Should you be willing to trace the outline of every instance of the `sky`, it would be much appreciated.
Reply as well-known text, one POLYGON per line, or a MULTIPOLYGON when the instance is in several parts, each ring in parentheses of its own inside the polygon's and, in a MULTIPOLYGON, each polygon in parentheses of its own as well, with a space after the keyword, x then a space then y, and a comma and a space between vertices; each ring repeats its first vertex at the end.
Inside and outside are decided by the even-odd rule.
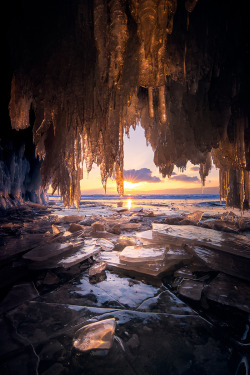
MULTIPOLYGON (((199 173, 199 165, 194 166, 189 161, 186 169, 183 173, 175 167, 171 178, 163 178, 153 161, 154 155, 151 146, 147 146, 144 131, 139 125, 134 131, 131 127, 129 139, 125 134, 124 141, 124 189, 125 194, 199 194, 203 193, 219 194, 219 172, 214 166, 206 180, 205 188, 202 188, 199 173)), ((89 175, 84 168, 84 177, 81 183, 81 188, 82 194, 105 194, 104 190, 102 186, 99 168, 94 165, 89 175)), ((106 194, 117 194, 116 185, 115 181, 108 179, 106 194)))

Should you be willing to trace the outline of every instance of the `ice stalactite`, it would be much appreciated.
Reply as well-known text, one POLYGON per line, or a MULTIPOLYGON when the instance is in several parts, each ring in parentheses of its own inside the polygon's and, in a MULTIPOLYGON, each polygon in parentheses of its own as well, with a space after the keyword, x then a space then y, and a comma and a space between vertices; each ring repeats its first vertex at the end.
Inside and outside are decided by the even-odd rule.
POLYGON ((220 169, 220 197, 226 199, 227 205, 240 207, 242 209, 249 209, 250 205, 249 187, 250 171, 247 169, 246 158, 245 131, 248 127, 248 122, 245 117, 241 117, 236 120, 236 123, 234 129, 234 134, 231 135, 232 139, 230 141, 228 137, 221 141, 219 147, 212 150, 213 159, 216 167, 220 169))
POLYGON ((188 13, 192 13, 198 2, 198 0, 186 0, 185 2, 185 6, 186 10, 188 13))
MULTIPOLYGON (((175 165, 184 171, 188 161, 200 165, 200 174, 203 185, 211 167, 211 151, 217 167, 220 168, 221 196, 226 197, 228 204, 240 206, 249 204, 250 136, 247 116, 241 116, 242 99, 248 90, 245 80, 247 69, 242 64, 245 49, 236 42, 242 31, 231 22, 234 3, 229 1, 226 13, 224 6, 217 6, 215 0, 187 0, 183 2, 175 0, 78 0, 62 3, 57 0, 61 7, 50 7, 52 22, 44 27, 44 18, 48 4, 41 3, 42 15, 36 19, 37 26, 33 36, 29 22, 25 23, 27 30, 21 30, 22 20, 12 22, 13 43, 12 50, 14 63, 9 111, 13 130, 29 127, 31 107, 34 114, 33 137, 36 153, 42 163, 41 174, 44 187, 50 184, 54 190, 59 189, 66 206, 79 206, 80 196, 80 181, 83 177, 84 163, 89 173, 94 163, 100 167, 102 183, 105 189, 109 177, 116 179, 118 193, 123 195, 123 135, 140 123, 144 129, 147 143, 153 148, 155 162, 163 176, 171 176, 175 165), (19 46, 15 39, 20 34, 18 41, 28 38, 27 44, 19 46), (186 30, 186 17, 193 12, 186 30), (185 55, 183 76, 183 52, 185 55), (41 34, 39 26, 43 26, 41 34)), ((242 21, 236 14, 236 24, 242 21)))
POLYGON ((32 94, 30 90, 27 86, 26 82, 19 83, 22 81, 22 76, 20 73, 18 77, 13 76, 11 84, 11 97, 9 105, 9 113, 11 120, 12 128, 17 130, 24 129, 30 126, 29 115, 31 104, 33 100, 32 94))
POLYGON ((154 108, 153 91, 157 92, 158 96, 158 102, 159 118, 162 124, 166 123, 167 119, 165 97, 165 92, 166 74, 165 70, 166 58, 166 49, 167 35, 172 33, 173 27, 173 19, 177 5, 177 0, 170 0, 166 1, 162 0, 142 0, 144 1, 131 0, 131 12, 137 24, 137 31, 140 43, 139 52, 139 65, 138 84, 142 87, 148 88, 149 116, 150 118, 154 118, 154 108))
POLYGON ((212 167, 212 164, 211 153, 209 152, 206 157, 206 161, 205 162, 200 164, 199 174, 200 174, 201 181, 203 186, 205 186, 205 182, 206 178, 208 175, 212 167))

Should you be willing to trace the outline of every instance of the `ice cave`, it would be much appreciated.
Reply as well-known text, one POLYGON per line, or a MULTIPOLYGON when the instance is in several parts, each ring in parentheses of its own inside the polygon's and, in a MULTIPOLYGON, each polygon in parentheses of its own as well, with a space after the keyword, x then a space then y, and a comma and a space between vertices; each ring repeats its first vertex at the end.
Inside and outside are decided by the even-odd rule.
POLYGON ((5 70, 4 85, 5 111, 4 123, 1 127, 0 186, 2 207, 8 206, 19 200, 28 199, 39 202, 43 200, 43 191, 51 183, 55 192, 58 188, 66 206, 79 206, 83 161, 90 171, 93 164, 99 165, 104 188, 109 177, 116 178, 118 194, 123 194, 123 138, 131 126, 136 127, 139 122, 145 130, 145 136, 154 151, 154 161, 163 176, 171 176, 174 166, 185 170, 187 160, 200 165, 200 174, 204 185, 211 165, 211 157, 220 172, 220 196, 231 206, 249 208, 250 131, 249 126, 249 46, 247 9, 245 2, 222 1, 168 0, 90 1, 84 0, 43 2, 35 5, 30 1, 13 1, 8 6, 4 56, 5 70))
POLYGON ((8 0, 3 11, 4 40, 2 57, 4 70, 2 80, 4 107, 0 136, 0 374, 5 375, 186 375, 248 375, 250 359, 250 177, 250 31, 248 2, 243 0, 46 0, 39 2, 28 0, 8 0), (198 166, 201 184, 205 186, 213 164, 219 171, 219 198, 213 201, 177 202, 175 196, 161 204, 132 200, 124 205, 124 139, 139 126, 143 129, 147 145, 153 149, 153 162, 163 178, 171 178, 175 167, 184 172, 189 162, 198 166), (104 193, 109 179, 116 181, 117 201, 82 201, 81 181, 86 178, 84 165, 88 174, 95 165, 99 167, 104 193), (60 198, 47 199, 48 188, 60 198))

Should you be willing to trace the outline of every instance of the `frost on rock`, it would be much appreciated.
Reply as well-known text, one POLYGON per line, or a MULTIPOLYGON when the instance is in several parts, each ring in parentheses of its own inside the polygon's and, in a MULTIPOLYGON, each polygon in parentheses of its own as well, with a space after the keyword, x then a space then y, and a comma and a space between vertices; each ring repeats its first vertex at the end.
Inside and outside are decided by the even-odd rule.
MULTIPOLYGON (((77 1, 67 7, 70 25, 58 44, 57 31, 51 34, 50 47, 47 46, 45 37, 42 45, 34 46, 34 52, 39 53, 32 61, 33 52, 18 62, 12 80, 9 112, 13 129, 20 130, 27 128, 30 123, 30 114, 34 112, 33 130, 33 140, 36 147, 36 154, 42 162, 41 173, 43 189, 51 183, 53 191, 59 190, 65 205, 79 207, 80 197, 80 182, 83 177, 83 168, 86 163, 88 173, 94 164, 100 167, 101 179, 105 190, 108 178, 116 179, 118 193, 123 196, 123 136, 139 124, 144 128, 147 144, 153 148, 154 162, 164 177, 170 177, 175 166, 184 171, 188 161, 200 165, 200 175, 203 186, 212 165, 211 155, 215 164, 220 170, 220 193, 229 206, 249 208, 250 192, 249 120, 243 105, 232 99, 244 97, 244 73, 239 76, 241 60, 235 52, 236 45, 232 42, 242 36, 236 26, 230 26, 236 34, 234 38, 229 38, 227 28, 231 25, 230 8, 226 15, 222 7, 213 7, 216 17, 207 17, 207 7, 197 0, 187 0, 183 2, 175 0, 96 0, 92 2, 77 1), (224 61, 235 61, 235 65, 223 67, 224 61), (40 47, 46 52, 44 58, 39 60, 40 47), (219 32, 222 43, 217 43, 219 32)), ((5 173, 0 165, 0 183, 5 173)), ((13 24, 14 32, 23 32, 13 24)))
POLYGON ((75 348, 79 350, 84 352, 96 349, 109 349, 112 347, 116 325, 116 319, 112 318, 90 324, 84 327, 77 331, 73 340, 73 344, 75 348))

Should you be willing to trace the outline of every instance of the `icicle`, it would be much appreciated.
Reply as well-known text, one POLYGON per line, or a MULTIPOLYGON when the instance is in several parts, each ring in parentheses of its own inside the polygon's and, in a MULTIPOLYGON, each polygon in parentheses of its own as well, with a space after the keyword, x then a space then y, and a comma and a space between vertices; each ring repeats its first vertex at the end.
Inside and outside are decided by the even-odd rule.
POLYGON ((187 41, 185 40, 184 54, 183 65, 183 70, 184 82, 186 82, 186 59, 187 45, 187 41))
POLYGON ((187 12, 192 13, 198 2, 198 0, 186 0, 185 3, 185 7, 187 12))
POLYGON ((154 88, 150 87, 148 89, 148 98, 149 112, 149 116, 152 120, 154 118, 154 114, 153 99, 153 89, 154 88))
POLYGON ((167 120, 166 106, 165 101, 165 85, 158 88, 159 98, 158 96, 159 104, 159 112, 160 120, 162 124, 165 124, 167 120))

